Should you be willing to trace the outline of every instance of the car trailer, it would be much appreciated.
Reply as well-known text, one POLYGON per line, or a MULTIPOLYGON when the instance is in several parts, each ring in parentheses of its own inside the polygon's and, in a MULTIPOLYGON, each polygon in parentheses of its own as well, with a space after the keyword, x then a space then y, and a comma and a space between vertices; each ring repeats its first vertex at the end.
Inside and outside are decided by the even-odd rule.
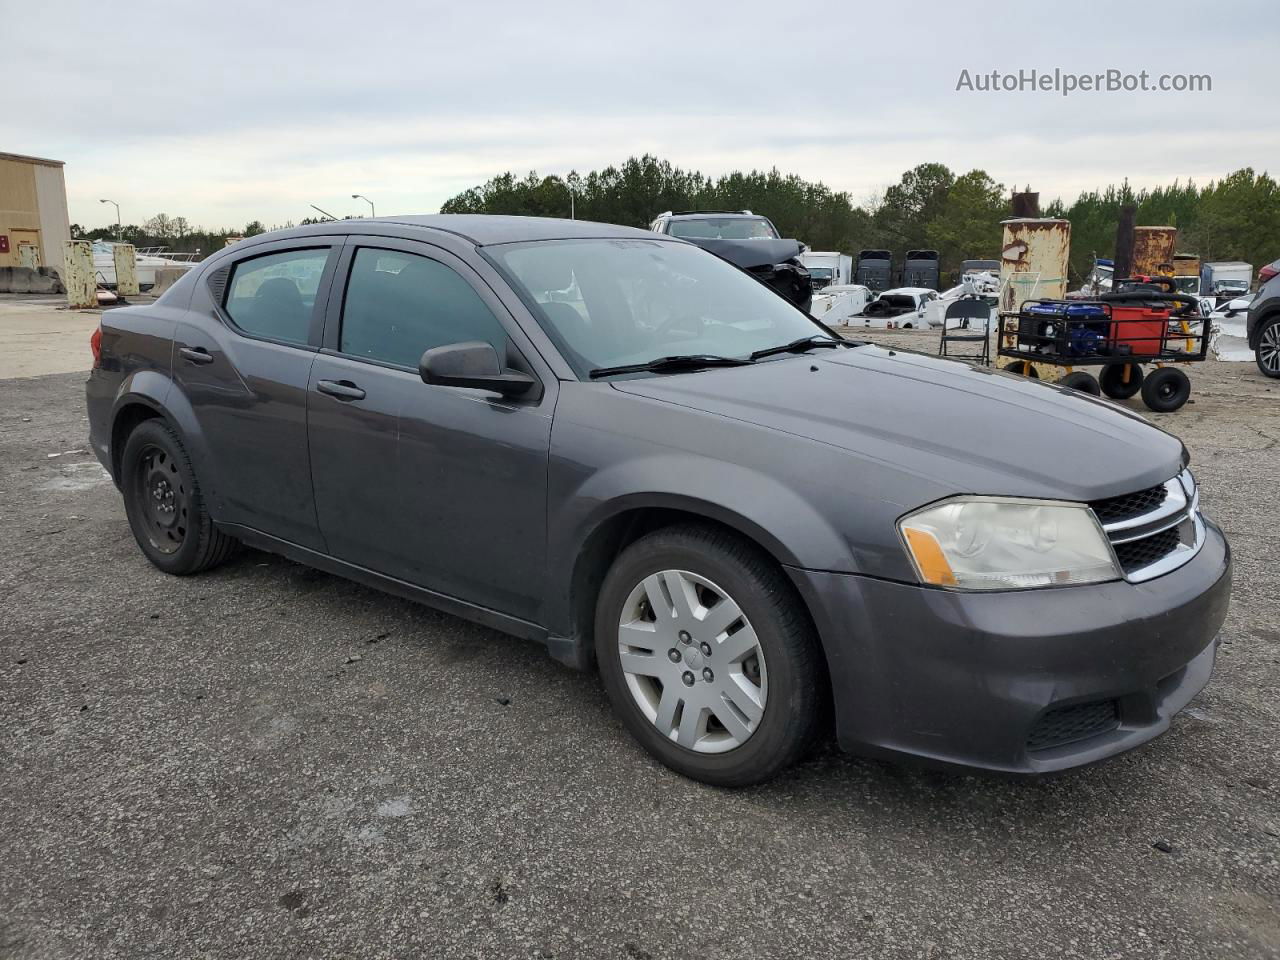
POLYGON ((1181 408, 1190 397, 1190 381, 1180 365, 1206 360, 1210 338, 1209 320, 1199 314, 1198 298, 1177 292, 1172 277, 1121 280, 1115 292, 1090 300, 1058 300, 1042 299, 1025 301, 1016 313, 1001 313, 997 356, 1009 360, 1002 369, 1025 376, 1049 380, 1095 395, 1123 401, 1140 392, 1145 405, 1155 412, 1171 412, 1181 408), (1101 366, 1097 378, 1083 368, 1101 366))

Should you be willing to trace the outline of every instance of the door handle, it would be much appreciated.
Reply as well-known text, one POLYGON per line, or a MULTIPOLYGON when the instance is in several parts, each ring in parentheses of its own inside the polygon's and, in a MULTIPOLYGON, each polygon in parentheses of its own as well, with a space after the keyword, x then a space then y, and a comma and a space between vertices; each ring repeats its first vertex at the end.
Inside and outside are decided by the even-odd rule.
POLYGON ((348 401, 364 399, 366 395, 365 391, 349 381, 318 380, 316 387, 318 391, 344 401, 348 401))
POLYGON ((202 365, 212 363, 215 358, 204 347, 182 347, 179 351, 183 358, 191 363, 202 365))

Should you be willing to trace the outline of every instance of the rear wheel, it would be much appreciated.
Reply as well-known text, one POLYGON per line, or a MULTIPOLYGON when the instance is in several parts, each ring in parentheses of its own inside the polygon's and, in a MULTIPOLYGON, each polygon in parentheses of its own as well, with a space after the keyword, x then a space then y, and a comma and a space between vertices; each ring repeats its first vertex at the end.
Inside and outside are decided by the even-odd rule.
POLYGON ((618 557, 602 585, 595 623, 596 648, 604 685, 615 710, 630 731, 654 757, 686 776, 719 786, 743 786, 767 780, 797 760, 816 733, 822 700, 818 642, 806 611, 777 566, 753 545, 727 531, 702 525, 665 528, 636 541, 618 557))
POLYGON ((1061 378, 1057 383, 1061 386, 1069 388, 1097 397, 1101 395, 1101 390, 1098 380, 1088 373, 1083 371, 1075 371, 1061 378))
POLYGON ((1280 316, 1267 321, 1259 332, 1256 354, 1256 362, 1261 372, 1268 377, 1280 378, 1280 316))
POLYGON ((1003 368, 1005 371, 1035 379, 1039 379, 1039 374, 1031 362, 1024 360, 1014 360, 1008 364, 1003 368))
POLYGON ((225 561, 235 549, 236 541, 217 529, 209 518, 199 486, 186 451, 176 431, 160 419, 150 419, 141 423, 128 437, 121 460, 121 485, 130 527, 143 553, 157 567, 166 573, 184 575, 200 572, 225 561))
POLYGON ((1163 367, 1155 370, 1145 378, 1142 388, 1143 401, 1152 410, 1158 412, 1172 412, 1181 408, 1189 399, 1191 388, 1189 379, 1183 371, 1172 367, 1163 367))
POLYGON ((1118 400, 1127 399, 1135 395, 1141 390, 1144 377, 1141 367, 1137 364, 1121 363, 1113 363, 1105 365, 1099 377, 1101 392, 1110 398, 1118 400))

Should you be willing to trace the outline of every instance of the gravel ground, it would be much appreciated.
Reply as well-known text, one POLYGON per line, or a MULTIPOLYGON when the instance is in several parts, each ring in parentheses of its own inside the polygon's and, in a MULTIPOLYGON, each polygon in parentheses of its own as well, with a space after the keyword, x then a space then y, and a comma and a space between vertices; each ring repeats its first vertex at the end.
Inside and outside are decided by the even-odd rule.
MULTIPOLYGON (((769 786, 731 793, 688 782, 649 761, 612 718, 595 678, 560 668, 537 647, 253 551, 202 578, 169 579, 146 564, 129 535, 118 494, 86 449, 81 373, 0 382, 0 816, 0 957, 502 957, 525 958, 806 957, 1280 957, 1280 575, 1278 467, 1280 389, 1244 365, 1218 363, 1194 371, 1196 404, 1158 420, 1191 446, 1207 510, 1226 527, 1236 552, 1236 589, 1216 678, 1163 739, 1105 764, 1047 781, 1017 782, 920 772, 843 756, 829 748, 769 786)), ((894 335, 886 341, 933 350, 933 335, 894 335)))

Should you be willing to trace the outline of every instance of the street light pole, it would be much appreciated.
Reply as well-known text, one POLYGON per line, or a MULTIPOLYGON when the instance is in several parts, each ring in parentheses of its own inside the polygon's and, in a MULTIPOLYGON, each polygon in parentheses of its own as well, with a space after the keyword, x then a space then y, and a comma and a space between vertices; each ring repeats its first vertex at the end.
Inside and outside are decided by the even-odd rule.
POLYGON ((376 211, 373 202, 366 197, 360 194, 353 194, 351 199, 361 199, 370 205, 371 213, 371 217, 376 217, 376 211))
POLYGON ((117 241, 122 243, 122 231, 119 205, 115 201, 107 199, 100 199, 100 203, 111 203, 116 208, 117 218, 117 241))
POLYGON ((571 220, 576 219, 575 202, 575 192, 573 188, 572 183, 567 180, 564 182, 569 193, 571 209, 571 220))

